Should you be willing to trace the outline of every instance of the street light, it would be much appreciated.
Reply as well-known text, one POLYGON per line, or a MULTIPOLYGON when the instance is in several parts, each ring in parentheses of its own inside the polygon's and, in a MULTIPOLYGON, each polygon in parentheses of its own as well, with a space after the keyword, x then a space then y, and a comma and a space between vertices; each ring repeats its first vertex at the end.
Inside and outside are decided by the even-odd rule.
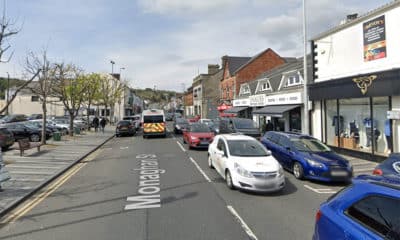
POLYGON ((303 77, 304 83, 303 81, 303 86, 304 92, 303 90, 304 114, 304 129, 303 133, 308 134, 310 133, 309 124, 309 117, 308 96, 308 91, 307 86, 308 88, 307 65, 307 38, 306 17, 306 0, 303 0, 303 39, 304 47, 303 66, 304 70, 303 71, 304 75, 303 77))
POLYGON ((112 69, 111 74, 113 74, 113 67, 115 63, 115 61, 111 60, 110 59, 111 66, 112 64, 112 69))

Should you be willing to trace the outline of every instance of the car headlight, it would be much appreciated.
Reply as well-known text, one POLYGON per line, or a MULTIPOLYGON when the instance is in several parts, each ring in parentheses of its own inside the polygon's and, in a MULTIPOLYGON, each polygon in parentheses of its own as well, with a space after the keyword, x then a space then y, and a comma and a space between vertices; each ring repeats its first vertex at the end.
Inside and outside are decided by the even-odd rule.
POLYGON ((324 164, 318 162, 310 159, 306 159, 307 163, 311 166, 314 167, 323 168, 325 167, 324 164))
POLYGON ((238 174, 244 177, 250 178, 254 177, 253 176, 250 171, 248 171, 239 165, 240 164, 235 163, 234 166, 235 169, 238 174))
POLYGON ((199 137, 191 136, 191 140, 198 140, 198 138, 199 137))
POLYGON ((280 178, 283 174, 284 176, 284 172, 283 169, 281 165, 279 165, 278 175, 280 178))
POLYGON ((179 130, 182 128, 178 125, 176 125, 176 128, 179 130))

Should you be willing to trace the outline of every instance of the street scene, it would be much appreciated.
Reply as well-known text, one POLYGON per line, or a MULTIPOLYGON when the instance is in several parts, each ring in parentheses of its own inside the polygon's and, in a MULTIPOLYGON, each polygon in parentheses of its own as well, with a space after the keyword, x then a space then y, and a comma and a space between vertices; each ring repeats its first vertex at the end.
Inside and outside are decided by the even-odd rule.
POLYGON ((0 239, 180 239, 219 240, 306 239, 319 240, 356 239, 400 239, 400 84, 399 35, 400 1, 282 1, 207 1, 123 0, 116 5, 106 1, 57 1, 41 0, 37 2, 1 0, 0 28, 0 239))

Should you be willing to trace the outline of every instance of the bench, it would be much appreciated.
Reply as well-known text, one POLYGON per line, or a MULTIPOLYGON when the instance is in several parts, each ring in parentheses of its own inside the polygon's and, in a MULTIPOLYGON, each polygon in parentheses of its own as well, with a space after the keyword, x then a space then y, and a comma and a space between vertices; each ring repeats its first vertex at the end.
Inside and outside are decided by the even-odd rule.
POLYGON ((34 148, 36 147, 39 153, 42 143, 31 143, 28 138, 27 140, 26 138, 24 139, 22 139, 18 140, 18 143, 20 152, 20 156, 23 156, 24 152, 24 150, 28 150, 29 149, 34 148))

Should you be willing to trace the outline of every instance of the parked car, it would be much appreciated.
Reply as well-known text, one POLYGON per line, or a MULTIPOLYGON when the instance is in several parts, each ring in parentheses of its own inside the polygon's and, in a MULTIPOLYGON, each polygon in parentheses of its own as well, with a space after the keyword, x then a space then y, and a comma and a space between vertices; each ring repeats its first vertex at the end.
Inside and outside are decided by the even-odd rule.
POLYGON ((7 115, 0 119, 0 123, 7 123, 16 122, 27 121, 28 119, 26 115, 22 114, 13 114, 11 115, 7 115))
POLYGON ((374 176, 375 175, 379 175, 390 176, 400 177, 400 153, 392 153, 389 157, 378 165, 376 167, 373 171, 374 176))
POLYGON ((322 203, 316 215, 316 219, 313 240, 361 239, 367 239, 374 240, 383 239, 396 240, 400 239, 400 222, 399 218, 400 214, 400 180, 381 176, 377 176, 361 175, 354 179, 351 185, 329 198, 326 202, 322 203))
MULTIPOLYGON (((40 129, 41 131, 42 127, 42 123, 37 121, 29 121, 27 122, 21 122, 23 123, 27 126, 40 129)), ((53 132, 57 131, 56 129, 51 126, 47 125, 46 126, 46 131, 53 133, 53 132)))
MULTIPOLYGON (((24 138, 28 138, 30 141, 35 142, 41 141, 41 129, 32 127, 27 125, 23 123, 11 123, 6 125, 6 128, 13 133, 15 140, 23 139, 24 138)), ((51 136, 51 132, 50 134, 47 130, 46 133, 46 139, 49 139, 51 136)))
POLYGON ((166 121, 173 121, 174 115, 173 113, 167 112, 165 115, 166 121))
POLYGON ((1 128, 0 126, 0 146, 2 150, 6 150, 11 146, 14 144, 15 140, 13 133, 7 129, 8 128, 2 126, 1 128))
POLYGON ((134 126, 136 130, 139 130, 140 129, 141 115, 139 114, 138 114, 131 116, 127 116, 123 117, 123 120, 130 120, 134 126))
POLYGON ((209 125, 213 122, 211 121, 213 120, 209 119, 202 118, 198 120, 199 123, 203 123, 207 125, 209 125))
MULTIPOLYGON (((60 126, 56 124, 52 121, 50 120, 46 120, 46 127, 49 129, 53 132, 61 132, 62 134, 66 134, 68 131, 68 129, 63 126, 60 126)), ((37 119, 28 121, 34 124, 38 127, 41 128, 43 119, 37 119)))
POLYGON ((208 164, 210 168, 215 168, 218 173, 224 178, 228 187, 232 189, 238 188, 248 190, 266 192, 271 192, 278 191, 284 188, 285 184, 285 180, 283 168, 267 149, 258 141, 254 138, 249 136, 238 134, 222 134, 216 136, 210 145, 208 151, 208 164))
POLYGON ((206 124, 199 123, 195 123, 190 125, 185 129, 183 131, 183 142, 188 144, 189 148, 208 148, 209 144, 213 141, 214 135, 214 134, 211 130, 206 124))
POLYGON ((271 151, 274 156, 282 165, 286 169, 292 172, 297 179, 302 179, 304 178, 318 180, 328 182, 340 181, 347 182, 351 180, 353 173, 353 169, 349 161, 337 154, 319 140, 307 135, 291 133, 268 131, 260 141, 271 151))
POLYGON ((118 122, 116 126, 116 137, 123 136, 121 135, 126 135, 133 136, 135 133, 136 135, 136 129, 130 120, 122 120, 118 122))
POLYGON ((41 119, 43 119, 43 114, 31 114, 28 118, 28 120, 41 119))
POLYGON ((219 120, 219 133, 241 133, 258 139, 261 137, 261 133, 259 128, 257 127, 255 122, 251 119, 243 118, 223 118, 219 120))
POLYGON ((187 128, 189 125, 189 121, 187 119, 181 118, 176 118, 173 125, 174 125, 174 132, 175 134, 182 133, 182 130, 187 128))

